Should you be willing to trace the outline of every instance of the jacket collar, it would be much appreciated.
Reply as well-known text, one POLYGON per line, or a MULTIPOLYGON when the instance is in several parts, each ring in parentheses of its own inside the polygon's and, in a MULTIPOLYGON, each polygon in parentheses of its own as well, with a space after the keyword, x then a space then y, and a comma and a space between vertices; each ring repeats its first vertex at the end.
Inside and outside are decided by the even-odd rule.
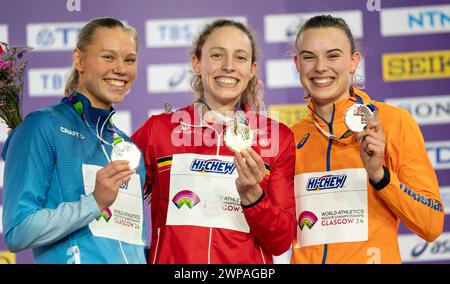
MULTIPOLYGON (((70 95, 62 99, 62 101, 68 104, 75 109, 76 112, 80 115, 83 120, 91 126, 96 126, 97 122, 103 123, 106 118, 113 112, 114 112, 114 108, 112 107, 108 110, 97 108, 92 107, 90 100, 82 94, 77 92, 75 92, 70 95)), ((108 123, 108 128, 112 127, 112 123, 108 123)))
POLYGON ((353 88, 355 95, 350 97, 344 98, 337 101, 333 104, 334 109, 331 121, 326 123, 318 114, 313 111, 314 109, 312 102, 309 102, 307 106, 310 110, 310 114, 320 126, 325 130, 336 136, 341 137, 348 129, 344 121, 345 113, 348 108, 352 105, 362 101, 363 104, 368 104, 372 103, 370 97, 364 92, 356 88, 353 88))

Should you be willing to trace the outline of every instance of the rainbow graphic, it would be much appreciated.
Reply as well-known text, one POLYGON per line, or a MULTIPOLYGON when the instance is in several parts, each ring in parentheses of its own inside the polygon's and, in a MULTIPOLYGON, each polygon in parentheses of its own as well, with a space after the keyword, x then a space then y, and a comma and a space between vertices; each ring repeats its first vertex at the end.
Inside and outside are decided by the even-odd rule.
POLYGON ((309 227, 307 228, 311 229, 317 221, 318 219, 316 215, 313 212, 309 211, 302 211, 299 217, 298 224, 299 225, 301 230, 303 230, 304 226, 309 227))
POLYGON ((104 218, 106 222, 108 222, 112 216, 112 214, 109 208, 107 208, 103 210, 101 216, 97 217, 96 220, 99 221, 102 216, 104 218))
POLYGON ((200 202, 200 200, 199 196, 195 193, 189 190, 183 190, 179 192, 173 197, 172 201, 179 210, 183 205, 185 205, 191 209, 192 208, 200 202))

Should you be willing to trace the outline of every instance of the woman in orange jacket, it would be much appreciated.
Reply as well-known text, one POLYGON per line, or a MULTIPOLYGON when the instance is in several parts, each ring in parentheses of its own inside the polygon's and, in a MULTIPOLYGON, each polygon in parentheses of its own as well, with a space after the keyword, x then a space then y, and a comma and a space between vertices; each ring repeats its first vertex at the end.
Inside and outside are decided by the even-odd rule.
POLYGON ((308 95, 310 115, 292 126, 297 146, 296 159, 295 188, 297 227, 297 236, 294 242, 291 263, 401 263, 398 241, 398 228, 400 221, 424 240, 431 242, 441 234, 443 229, 444 211, 440 197, 437 179, 426 152, 424 140, 419 128, 410 114, 399 108, 372 100, 368 95, 352 86, 351 80, 362 56, 356 49, 352 33, 344 20, 330 16, 316 16, 304 23, 297 36, 295 61, 301 83, 308 95))

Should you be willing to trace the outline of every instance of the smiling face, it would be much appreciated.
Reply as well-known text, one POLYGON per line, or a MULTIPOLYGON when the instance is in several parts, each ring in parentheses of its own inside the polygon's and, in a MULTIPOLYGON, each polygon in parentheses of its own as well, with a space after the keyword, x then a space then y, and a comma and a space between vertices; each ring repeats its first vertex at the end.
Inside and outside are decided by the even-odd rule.
POLYGON ((246 88, 250 80, 254 77, 256 70, 256 63, 251 61, 253 52, 251 41, 245 33, 236 27, 230 26, 226 26, 215 29, 208 37, 201 49, 201 59, 194 55, 192 59, 192 63, 193 69, 196 74, 201 76, 202 83, 204 88, 204 100, 212 109, 222 111, 233 110, 246 88))
POLYGON ((95 31, 91 41, 84 50, 75 49, 74 54, 74 64, 80 76, 78 88, 77 90, 84 95, 89 98, 93 107, 108 109, 113 104, 120 103, 131 86, 136 77, 137 65, 137 46, 135 41, 131 32, 119 27, 113 28, 99 27, 95 31))
POLYGON ((349 79, 352 73, 354 73, 360 61, 360 56, 359 52, 352 53, 350 43, 344 31, 338 28, 329 27, 331 28, 313 28, 305 30, 299 38, 297 42, 297 54, 295 57, 295 63, 300 76, 300 80, 304 89, 309 93, 314 103, 320 105, 324 105, 332 103, 342 98, 350 96, 349 89, 350 88, 349 79))

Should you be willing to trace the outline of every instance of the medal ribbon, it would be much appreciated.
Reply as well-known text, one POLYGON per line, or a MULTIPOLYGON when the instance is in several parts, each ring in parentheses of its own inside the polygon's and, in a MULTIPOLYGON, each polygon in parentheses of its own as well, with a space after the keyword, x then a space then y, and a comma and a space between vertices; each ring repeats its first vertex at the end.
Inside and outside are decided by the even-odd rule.
MULTIPOLYGON (((332 134, 323 129, 317 122, 312 114, 311 115, 312 120, 315 125, 323 135, 330 139, 334 139, 336 140, 343 139, 347 138, 353 134, 353 133, 354 132, 349 129, 347 129, 344 133, 344 134, 339 137, 332 134)), ((370 103, 366 105, 374 114, 377 109, 377 108, 374 104, 370 102, 370 103)), ((355 96, 357 100, 357 104, 361 104, 364 105, 364 103, 361 97, 360 96, 355 94, 355 96)), ((314 110, 310 108, 310 110, 318 115, 314 110)))

